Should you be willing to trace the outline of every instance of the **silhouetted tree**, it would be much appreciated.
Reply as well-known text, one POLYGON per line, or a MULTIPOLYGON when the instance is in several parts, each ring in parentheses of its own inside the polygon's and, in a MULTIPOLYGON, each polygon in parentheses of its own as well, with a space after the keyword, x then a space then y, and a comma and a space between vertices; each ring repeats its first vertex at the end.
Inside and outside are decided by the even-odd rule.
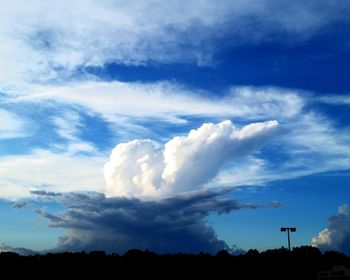
POLYGON ((321 253, 319 249, 315 247, 309 246, 300 246, 302 247, 297 247, 293 248, 293 255, 298 256, 319 257, 320 255, 321 257, 321 253))
POLYGON ((144 252, 142 250, 136 249, 132 249, 128 250, 126 253, 125 251, 124 257, 140 257, 144 256, 144 252))
POLYGON ((46 255, 22 256, 16 253, 0 253, 0 263, 2 270, 14 265, 17 271, 26 273, 27 279, 30 274, 35 276, 44 269, 66 278, 68 272, 76 272, 80 278, 85 274, 89 276, 97 274, 100 279, 117 272, 119 276, 125 273, 129 279, 134 276, 146 278, 159 275, 163 278, 170 276, 177 278, 185 278, 192 272, 198 278, 210 277, 216 279, 224 278, 228 275, 234 279, 316 279, 317 271, 331 270, 334 265, 346 266, 350 264, 350 258, 341 253, 332 251, 321 254, 319 250, 310 246, 295 247, 291 253, 285 248, 269 250, 260 253, 255 249, 251 249, 244 255, 234 256, 224 249, 213 256, 203 252, 197 255, 183 253, 159 255, 153 252, 134 249, 128 251, 122 256, 116 254, 108 255, 101 251, 93 251, 89 253, 81 252, 76 253, 66 252, 54 254, 50 253, 46 255))
POLYGON ((230 257, 231 256, 229 252, 226 250, 221 250, 219 251, 218 251, 216 255, 218 257, 222 257, 220 258, 225 257, 230 257))
POLYGON ((245 255, 249 257, 255 257, 260 255, 259 251, 256 249, 250 249, 245 255))

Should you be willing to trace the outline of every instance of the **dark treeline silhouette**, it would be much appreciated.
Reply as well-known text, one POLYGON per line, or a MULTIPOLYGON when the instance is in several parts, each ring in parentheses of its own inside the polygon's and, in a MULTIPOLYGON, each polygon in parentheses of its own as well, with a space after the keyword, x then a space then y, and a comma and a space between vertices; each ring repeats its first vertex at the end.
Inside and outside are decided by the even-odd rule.
POLYGON ((216 279, 350 279, 350 277, 346 278, 347 270, 350 265, 350 258, 340 252, 328 252, 321 254, 319 250, 310 246, 295 247, 291 252, 284 248, 260 252, 254 249, 250 250, 244 254, 235 256, 224 250, 212 255, 205 253, 195 254, 186 254, 180 253, 159 255, 152 252, 134 249, 127 251, 124 255, 114 254, 108 255, 101 251, 74 253, 69 252, 41 255, 23 256, 16 253, 6 252, 0 253, 0 266, 4 272, 14 266, 13 274, 23 274, 27 276, 40 276, 45 275, 49 277, 89 276, 106 277, 114 279, 137 276, 147 279, 151 277, 161 277, 165 279, 185 278, 189 276, 196 276, 205 279, 209 278, 216 279))

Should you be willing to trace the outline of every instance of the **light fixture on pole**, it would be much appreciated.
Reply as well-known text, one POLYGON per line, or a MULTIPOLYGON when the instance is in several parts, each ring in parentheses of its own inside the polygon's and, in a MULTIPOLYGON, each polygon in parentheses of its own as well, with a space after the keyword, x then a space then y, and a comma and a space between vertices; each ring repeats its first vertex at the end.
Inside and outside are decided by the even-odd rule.
POLYGON ((281 227, 281 232, 287 232, 288 236, 288 250, 291 251, 290 240, 290 232, 296 232, 296 228, 294 227, 281 227))

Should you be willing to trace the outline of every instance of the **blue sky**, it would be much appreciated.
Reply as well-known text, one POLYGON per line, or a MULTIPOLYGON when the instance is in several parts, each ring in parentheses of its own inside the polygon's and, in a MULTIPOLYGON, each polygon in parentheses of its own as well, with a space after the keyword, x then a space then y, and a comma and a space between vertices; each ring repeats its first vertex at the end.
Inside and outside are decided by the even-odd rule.
POLYGON ((324 250, 333 249, 350 253, 349 169, 350 163, 350 133, 349 129, 350 83, 350 29, 348 1, 306 1, 240 0, 215 2, 207 0, 175 1, 47 1, 37 0, 26 3, 5 0, 0 15, 0 183, 0 238, 3 248, 27 248, 33 250, 59 250, 112 249, 121 251, 133 246, 162 251, 197 251, 203 248, 209 251, 227 247, 268 249, 286 245, 285 236, 278 231, 281 226, 297 226, 297 231, 293 236, 293 245, 315 245, 324 250), (146 208, 153 211, 146 228, 141 219, 146 208), (78 209, 86 227, 83 232, 80 222, 71 214, 78 209), (192 240, 201 240, 198 244, 185 248, 180 244, 191 244, 192 240), (195 226, 188 229, 188 220, 195 226), (101 215, 110 211, 116 215, 101 215), (179 247, 166 246, 171 242, 179 247), (171 230, 176 223, 179 230, 171 230), (156 232, 152 238, 152 227, 156 232))

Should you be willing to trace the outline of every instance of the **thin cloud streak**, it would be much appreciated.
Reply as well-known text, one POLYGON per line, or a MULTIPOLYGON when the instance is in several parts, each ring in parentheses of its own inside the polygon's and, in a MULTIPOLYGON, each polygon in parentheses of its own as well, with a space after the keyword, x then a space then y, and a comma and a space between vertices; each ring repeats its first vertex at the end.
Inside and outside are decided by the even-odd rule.
POLYGON ((25 120, 21 118, 14 113, 7 110, 1 109, 0 110, 0 140, 13 139, 25 137, 28 137, 30 134, 28 130, 28 125, 25 120))

